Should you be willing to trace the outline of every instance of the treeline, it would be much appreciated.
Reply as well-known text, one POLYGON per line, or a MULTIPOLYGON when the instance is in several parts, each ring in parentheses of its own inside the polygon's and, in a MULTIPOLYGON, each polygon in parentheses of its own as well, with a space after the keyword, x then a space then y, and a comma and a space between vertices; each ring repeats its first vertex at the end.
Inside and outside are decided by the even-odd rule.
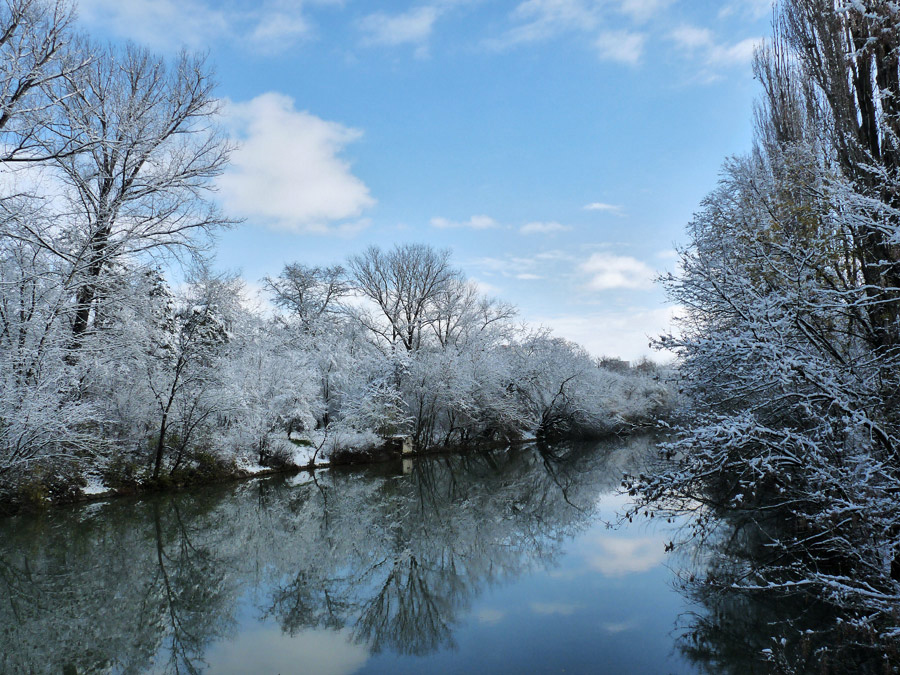
POLYGON ((468 445, 538 434, 606 433, 649 421, 667 406, 668 393, 650 368, 603 368, 582 349, 545 331, 516 325, 513 307, 482 296, 450 261, 450 253, 415 244, 366 251, 330 268, 288 264, 278 277, 264 280, 273 311, 250 309, 238 277, 213 273, 207 261, 210 233, 234 223, 218 210, 211 192, 232 148, 217 128, 218 104, 204 59, 185 54, 169 62, 135 46, 101 46, 74 31, 72 9, 65 1, 11 0, 0 7, 0 158, 4 178, 0 203, 0 496, 41 499, 101 485, 112 487, 185 480, 251 468, 309 464, 376 448, 391 436, 411 437, 417 449, 468 445), (161 270, 183 269, 186 281, 173 287, 161 270))
POLYGON ((765 653, 784 672, 826 670, 834 651, 871 650, 858 673, 896 668, 900 579, 900 164, 900 13, 894 1, 786 0, 778 5, 772 41, 757 51, 753 70, 764 91, 755 111, 757 135, 752 153, 726 162, 720 182, 689 226, 690 244, 681 252, 682 272, 667 279, 672 299, 687 309, 679 333, 660 342, 680 355, 682 382, 693 403, 680 441, 667 448, 668 468, 632 482, 647 506, 697 510, 696 527, 706 535, 720 514, 741 527, 727 539, 753 540, 755 556, 714 566, 735 574, 711 574, 701 582, 725 592, 803 594, 822 598, 838 609, 832 635, 811 652, 808 636, 770 646, 765 653))

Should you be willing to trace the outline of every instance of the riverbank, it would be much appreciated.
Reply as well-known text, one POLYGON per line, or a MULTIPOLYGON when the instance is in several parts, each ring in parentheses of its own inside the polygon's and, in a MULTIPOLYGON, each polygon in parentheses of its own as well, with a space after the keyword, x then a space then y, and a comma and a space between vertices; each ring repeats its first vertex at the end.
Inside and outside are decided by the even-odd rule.
POLYGON ((96 476, 76 476, 67 481, 48 484, 36 480, 23 486, 17 493, 0 500, 0 517, 45 510, 66 505, 89 503, 145 494, 187 491, 200 486, 229 483, 270 476, 310 473, 335 467, 362 466, 407 460, 436 455, 458 455, 545 442, 605 440, 652 433, 663 428, 662 424, 634 425, 601 435, 540 438, 531 435, 523 437, 480 442, 476 445, 440 445, 421 450, 404 449, 402 438, 389 439, 379 446, 362 448, 343 448, 324 458, 313 452, 309 462, 302 464, 284 460, 274 467, 223 461, 211 456, 204 456, 195 464, 154 479, 144 479, 134 476, 113 476, 108 484, 96 476))

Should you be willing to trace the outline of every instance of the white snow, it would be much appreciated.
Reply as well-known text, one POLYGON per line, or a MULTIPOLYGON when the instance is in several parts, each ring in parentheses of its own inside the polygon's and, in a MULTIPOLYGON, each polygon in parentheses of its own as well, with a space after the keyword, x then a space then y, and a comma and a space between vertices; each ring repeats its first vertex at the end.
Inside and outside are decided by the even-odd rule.
POLYGON ((92 476, 87 479, 87 485, 82 488, 82 494, 87 495, 97 495, 111 492, 110 488, 103 484, 101 480, 94 476, 92 476))

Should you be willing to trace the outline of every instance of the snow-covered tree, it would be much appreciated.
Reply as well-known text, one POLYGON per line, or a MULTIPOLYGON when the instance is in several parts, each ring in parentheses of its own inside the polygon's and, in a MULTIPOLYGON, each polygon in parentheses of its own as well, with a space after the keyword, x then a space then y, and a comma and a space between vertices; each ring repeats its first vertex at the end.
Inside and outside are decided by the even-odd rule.
POLYGON ((345 271, 342 266, 312 267, 295 262, 286 264, 278 278, 265 277, 264 281, 266 289, 271 293, 273 302, 278 307, 286 312, 290 318, 299 322, 306 330, 310 330, 316 323, 338 311, 340 300, 349 294, 350 288, 345 278, 345 271))
POLYGON ((900 591, 900 511, 895 493, 900 474, 900 246, 900 101, 898 97, 900 16, 894 3, 821 0, 789 0, 780 5, 774 44, 758 53, 755 68, 766 93, 757 110, 758 142, 752 155, 727 161, 718 187, 706 199, 688 229, 691 244, 681 252, 681 273, 664 280, 674 300, 687 309, 679 331, 660 342, 680 355, 682 383, 694 403, 682 436, 666 450, 670 466, 659 475, 635 478, 630 485, 641 492, 645 505, 696 510, 698 528, 705 531, 715 512, 747 511, 744 528, 757 528, 765 552, 735 579, 707 579, 749 591, 806 589, 839 607, 842 621, 865 640, 893 639, 897 633, 896 609, 900 591), (764 524, 774 516, 786 525, 776 531, 764 524))
POLYGON ((185 53, 168 60, 136 46, 102 46, 75 32, 71 5, 65 0, 10 0, 0 4, 0 409, 0 500, 33 482, 35 495, 57 484, 68 490, 88 479, 117 484, 178 480, 256 465, 305 464, 344 450, 379 449, 392 435, 412 436, 420 449, 502 441, 541 431, 595 432, 620 428, 655 415, 657 392, 633 372, 619 377, 599 368, 579 348, 547 337, 539 342, 514 326, 515 307, 484 295, 451 262, 451 253, 422 244, 400 244, 386 251, 374 246, 348 259, 345 267, 288 263, 279 276, 263 280, 272 306, 249 308, 237 276, 213 273, 205 256, 210 234, 232 222, 211 199, 215 178, 224 170, 231 148, 218 129, 218 102, 205 58, 185 53))
POLYGON ((172 64, 137 47, 103 48, 83 41, 76 50, 91 62, 70 76, 53 81, 58 100, 53 135, 47 139, 48 148, 53 151, 59 143, 84 146, 85 151, 58 155, 53 163, 63 187, 62 194, 66 199, 64 222, 67 245, 60 253, 71 270, 76 298, 72 323, 73 347, 78 349, 89 326, 104 272, 113 261, 149 254, 183 254, 197 251, 199 235, 229 224, 208 196, 212 179, 221 173, 228 159, 229 147, 213 123, 218 107, 208 69, 202 58, 183 54, 172 64))

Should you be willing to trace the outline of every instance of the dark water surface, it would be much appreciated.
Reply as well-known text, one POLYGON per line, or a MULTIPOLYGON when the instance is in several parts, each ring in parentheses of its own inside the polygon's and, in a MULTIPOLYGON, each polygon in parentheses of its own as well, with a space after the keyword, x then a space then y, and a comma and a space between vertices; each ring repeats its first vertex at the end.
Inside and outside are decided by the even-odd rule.
POLYGON ((652 440, 641 438, 597 444, 514 449, 458 456, 435 456, 410 463, 318 472, 315 482, 306 475, 270 478, 141 499, 123 499, 0 521, 0 673, 178 672, 241 673, 493 673, 554 672, 579 673, 690 673, 699 670, 686 655, 678 625, 693 610, 673 584, 674 561, 663 552, 675 525, 651 519, 608 529, 625 500, 616 492, 624 471, 635 471, 653 452, 652 440))

